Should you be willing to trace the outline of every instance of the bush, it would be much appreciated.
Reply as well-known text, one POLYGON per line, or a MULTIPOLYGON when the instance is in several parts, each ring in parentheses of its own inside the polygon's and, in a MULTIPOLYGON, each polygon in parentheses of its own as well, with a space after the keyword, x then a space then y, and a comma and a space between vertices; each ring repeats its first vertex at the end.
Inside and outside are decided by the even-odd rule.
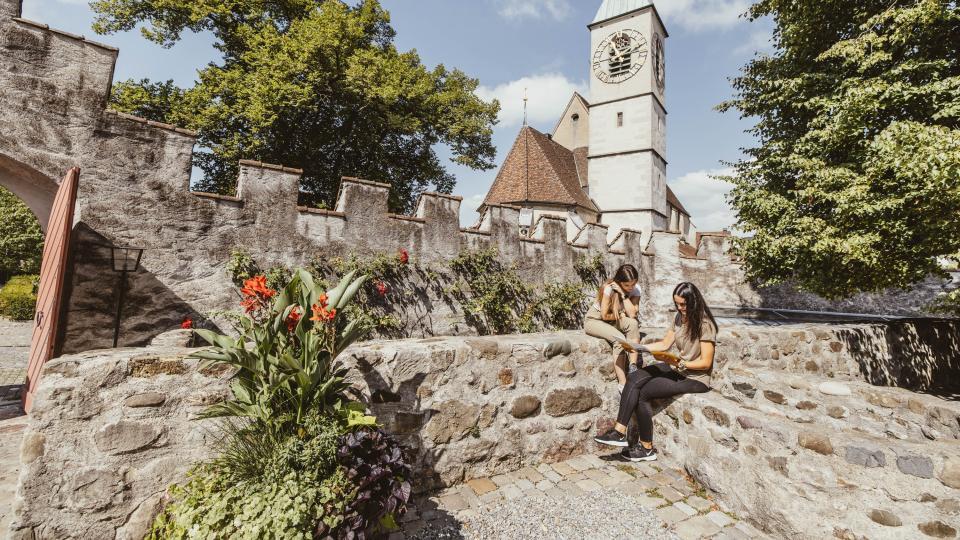
POLYGON ((42 255, 44 237, 38 221, 30 209, 18 198, 9 191, 0 186, 0 284, 11 276, 19 274, 33 274, 39 272, 42 255))
POLYGON ((15 320, 25 321, 33 319, 36 307, 35 283, 38 276, 18 276, 10 279, 0 291, 0 315, 15 320))

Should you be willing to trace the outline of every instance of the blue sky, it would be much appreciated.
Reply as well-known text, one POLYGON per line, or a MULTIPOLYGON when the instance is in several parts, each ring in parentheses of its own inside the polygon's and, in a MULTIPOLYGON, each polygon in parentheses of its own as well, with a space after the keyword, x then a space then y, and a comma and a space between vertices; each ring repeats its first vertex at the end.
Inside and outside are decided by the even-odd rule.
MULTIPOLYGON (((480 96, 501 99, 502 110, 494 138, 500 161, 509 149, 522 122, 522 99, 525 87, 530 98, 529 121, 532 126, 549 133, 574 89, 588 96, 589 36, 586 26, 593 18, 602 0, 380 0, 391 13, 400 50, 416 49, 427 66, 440 64, 461 69, 481 81, 480 96)), ((655 0, 671 36, 667 42, 668 180, 701 230, 715 230, 732 225, 733 217, 723 198, 729 186, 708 177, 723 170, 722 162, 737 160, 741 147, 752 145, 750 137, 742 132, 751 125, 734 114, 715 113, 714 106, 732 95, 728 81, 755 53, 769 50, 770 24, 764 21, 751 23, 738 16, 750 5, 747 0, 655 0)), ((86 0, 24 0, 23 16, 121 48, 115 79, 173 79, 181 86, 191 86, 198 68, 217 59, 210 36, 188 34, 174 47, 166 50, 143 39, 137 32, 97 37, 90 28, 93 17, 86 0)), ((465 197, 461 220, 467 225, 476 219, 475 209, 495 177, 496 170, 480 172, 450 165, 459 182, 454 192, 465 197)))

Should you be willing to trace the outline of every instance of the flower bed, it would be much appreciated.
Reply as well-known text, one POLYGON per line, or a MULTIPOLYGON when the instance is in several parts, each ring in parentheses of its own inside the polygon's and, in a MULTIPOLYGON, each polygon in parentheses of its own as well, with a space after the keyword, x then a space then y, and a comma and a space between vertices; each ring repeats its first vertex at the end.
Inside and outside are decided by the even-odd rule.
POLYGON ((366 415, 364 406, 347 398, 346 370, 337 361, 337 355, 369 329, 359 320, 341 315, 367 279, 351 273, 329 292, 307 272, 299 269, 282 291, 272 289, 262 274, 245 280, 241 289, 243 314, 235 317, 237 338, 201 329, 195 333, 212 346, 193 355, 215 364, 230 366, 236 370, 231 383, 233 398, 211 406, 200 416, 220 419, 219 457, 195 466, 185 484, 170 489, 171 501, 155 521, 149 538, 367 538, 396 527, 396 517, 404 512, 410 493, 410 469, 397 442, 377 427, 375 418, 366 415))

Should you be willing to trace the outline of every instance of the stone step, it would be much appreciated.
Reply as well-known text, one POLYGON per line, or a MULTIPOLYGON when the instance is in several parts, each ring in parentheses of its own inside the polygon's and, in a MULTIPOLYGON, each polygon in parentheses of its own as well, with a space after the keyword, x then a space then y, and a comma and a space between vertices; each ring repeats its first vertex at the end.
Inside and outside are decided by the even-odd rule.
POLYGON ((742 513, 762 522, 774 536, 798 538, 852 537, 924 537, 926 531, 955 530, 960 510, 960 459, 957 441, 947 425, 938 427, 943 436, 932 440, 922 435, 920 426, 945 420, 956 422, 958 404, 942 402, 935 397, 909 394, 917 402, 911 407, 908 399, 893 403, 900 396, 896 389, 881 389, 853 381, 843 381, 851 393, 845 397, 820 393, 819 385, 830 380, 806 376, 801 384, 773 371, 753 369, 747 371, 721 373, 713 393, 684 396, 668 405, 657 418, 656 442, 666 456, 676 460, 717 498, 723 509, 742 513), (845 408, 846 415, 835 414, 838 408, 845 408), (901 433, 887 426, 900 426, 901 433))

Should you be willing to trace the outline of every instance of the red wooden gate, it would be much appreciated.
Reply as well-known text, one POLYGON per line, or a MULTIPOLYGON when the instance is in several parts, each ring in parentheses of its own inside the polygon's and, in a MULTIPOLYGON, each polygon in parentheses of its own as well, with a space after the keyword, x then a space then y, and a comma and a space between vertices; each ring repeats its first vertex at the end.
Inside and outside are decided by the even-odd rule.
POLYGON ((44 364, 52 355, 56 339, 65 275, 67 257, 73 223, 74 212, 80 169, 75 167, 69 170, 62 182, 55 197, 47 227, 41 269, 35 317, 35 326, 33 330, 27 377, 22 395, 22 404, 25 411, 29 413, 44 364))

